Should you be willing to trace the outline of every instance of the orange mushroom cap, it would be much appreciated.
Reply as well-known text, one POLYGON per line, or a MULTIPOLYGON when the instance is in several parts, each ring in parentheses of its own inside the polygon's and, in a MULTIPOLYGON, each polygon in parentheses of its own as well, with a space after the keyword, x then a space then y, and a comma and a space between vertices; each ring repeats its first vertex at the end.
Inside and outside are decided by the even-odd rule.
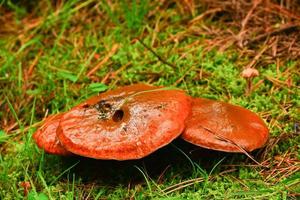
POLYGON ((247 68, 243 70, 241 74, 242 77, 245 78, 250 78, 258 76, 259 74, 258 70, 254 68, 247 68))
POLYGON ((43 124, 33 135, 33 137, 39 148, 44 149, 47 153, 59 155, 63 155, 65 156, 73 154, 71 153, 62 147, 56 136, 56 131, 59 124, 59 122, 63 115, 61 112, 60 114, 52 115, 45 119, 44 123, 43 124))
POLYGON ((162 88, 160 87, 154 86, 141 83, 137 84, 135 84, 127 86, 120 87, 114 90, 112 90, 102 93, 100 93, 96 96, 91 97, 84 102, 74 107, 81 107, 87 105, 93 105, 97 103, 98 103, 99 99, 109 99, 111 100, 119 98, 123 98, 129 95, 131 95, 135 93, 147 90, 157 89, 158 88, 162 88))
POLYGON ((177 90, 169 90, 159 89, 152 86, 143 85, 139 84, 120 88, 116 90, 103 93, 96 97, 94 97, 74 108, 63 116, 60 123, 57 134, 58 138, 65 148, 69 151, 82 156, 100 159, 110 159, 121 160, 138 159, 144 157, 158 149, 168 144, 174 139, 180 135, 185 126, 185 120, 190 112, 190 99, 183 91, 177 90))
POLYGON ((268 128, 260 118, 254 113, 244 108, 223 102, 200 98, 196 98, 192 100, 192 115, 188 118, 185 131, 182 135, 183 139, 191 143, 205 148, 229 152, 241 152, 248 151, 248 152, 261 147, 265 144, 268 138, 269 134, 268 128))

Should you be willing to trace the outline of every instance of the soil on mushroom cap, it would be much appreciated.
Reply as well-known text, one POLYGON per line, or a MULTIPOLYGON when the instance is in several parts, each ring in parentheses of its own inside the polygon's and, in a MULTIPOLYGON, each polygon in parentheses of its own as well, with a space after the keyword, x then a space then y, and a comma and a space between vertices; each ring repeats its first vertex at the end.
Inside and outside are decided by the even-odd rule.
POLYGON ((76 154, 97 159, 110 159, 121 160, 138 159, 144 157, 167 144, 180 135, 184 128, 186 119, 190 112, 190 99, 183 91, 175 90, 154 90, 148 86, 142 90, 143 87, 133 85, 106 93, 104 93, 76 107, 63 116, 58 130, 57 135, 60 141, 66 149, 76 154), (103 101, 111 106, 105 106, 109 108, 106 112, 102 113, 103 107, 103 101), (149 90, 144 93, 143 90, 149 90), (138 87, 138 91, 134 90, 138 87))

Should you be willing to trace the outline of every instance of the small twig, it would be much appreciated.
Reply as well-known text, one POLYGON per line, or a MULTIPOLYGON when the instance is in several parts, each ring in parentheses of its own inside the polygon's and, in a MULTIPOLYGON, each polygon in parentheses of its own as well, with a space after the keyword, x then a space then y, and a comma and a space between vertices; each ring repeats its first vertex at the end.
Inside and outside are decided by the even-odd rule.
POLYGON ((222 8, 213 8, 215 9, 211 9, 204 12, 198 16, 194 18, 190 21, 189 20, 189 25, 191 25, 201 20, 208 15, 209 15, 222 11, 222 8))
POLYGON ((267 167, 263 165, 254 159, 242 146, 233 141, 218 134, 205 127, 201 126, 202 128, 211 133, 215 136, 223 141, 227 142, 235 146, 243 153, 254 162, 260 166, 263 167, 267 167))
POLYGON ((13 122, 13 124, 6 128, 4 128, 5 133, 6 132, 9 132, 15 128, 18 124, 16 121, 14 124, 13 122))
POLYGON ((119 69, 113 72, 110 72, 105 75, 100 82, 103 83, 107 83, 105 82, 109 79, 116 79, 116 77, 119 73, 125 69, 130 65, 131 65, 131 62, 129 62, 127 63, 119 68, 119 69))
POLYGON ((112 72, 111 73, 112 69, 111 68, 110 72, 106 73, 106 74, 102 79, 100 82, 101 83, 106 83, 106 82, 109 78, 110 77, 112 72))
POLYGON ((255 90, 264 83, 265 80, 261 79, 262 80, 259 80, 256 84, 252 86, 251 90, 254 91, 255 90))
POLYGON ((295 24, 287 23, 289 24, 284 24, 282 25, 277 29, 264 33, 260 35, 259 35, 251 40, 248 41, 248 44, 252 44, 253 43, 258 42, 268 37, 280 34, 282 32, 290 31, 295 30, 300 28, 300 24, 295 24))
POLYGON ((184 76, 182 76, 177 80, 174 82, 172 86, 175 86, 179 84, 186 76, 186 75, 194 69, 194 66, 191 67, 187 70, 186 71, 183 75, 184 76))
POLYGON ((243 47, 243 37, 246 32, 246 25, 247 25, 249 20, 257 6, 261 3, 262 0, 253 0, 253 5, 249 11, 248 12, 245 18, 242 20, 241 25, 242 26, 240 30, 240 31, 236 37, 238 41, 238 45, 241 47, 243 47))
POLYGON ((41 55, 42 55, 43 51, 41 49, 34 59, 27 70, 24 73, 24 83, 22 87, 23 92, 25 92, 27 89, 28 85, 28 81, 32 75, 35 67, 37 64, 41 55))
POLYGON ((230 169, 223 171, 218 174, 220 176, 227 175, 225 174, 230 173, 238 170, 234 168, 232 169, 230 169))
POLYGON ((178 68, 173 64, 167 61, 159 55, 151 48, 145 44, 142 40, 138 39, 137 39, 145 48, 151 52, 154 56, 158 58, 158 60, 167 65, 173 68, 174 69, 178 68))
POLYGON ((24 132, 28 131, 30 128, 35 128, 42 124, 43 122, 44 121, 40 121, 38 122, 26 127, 23 128, 25 129, 18 129, 11 131, 11 133, 16 134, 16 135, 21 133, 24 132))
MULTIPOLYGON (((297 87, 297 85, 293 85, 289 86, 288 83, 287 83, 283 81, 281 81, 277 79, 270 76, 265 76, 265 78, 273 83, 273 84, 282 88, 283 87, 287 87, 285 86, 290 87, 300 88, 300 87, 297 87)), ((284 89, 286 89, 290 92, 292 93, 296 93, 295 92, 287 88, 284 89)))
POLYGON ((294 19, 300 20, 300 16, 295 13, 292 12, 292 11, 281 6, 271 2, 272 1, 268 1, 267 6, 265 8, 266 11, 278 14, 279 13, 280 13, 284 16, 287 16, 294 19))
POLYGON ((92 69, 87 73, 88 78, 89 77, 94 74, 97 70, 107 62, 110 58, 111 57, 115 54, 119 47, 119 44, 114 44, 111 49, 109 53, 105 56, 103 60, 102 60, 92 69))
POLYGON ((244 186, 245 189, 246 187, 248 191, 250 189, 248 185, 246 184, 240 179, 235 176, 229 175, 229 177, 230 177, 236 181, 240 184, 244 186))
POLYGON ((151 46, 153 46, 156 40, 157 36, 157 35, 160 31, 159 24, 161 20, 161 15, 157 20, 155 24, 155 26, 152 36, 151 42, 151 46))
POLYGON ((166 172, 171 166, 172 165, 168 165, 162 172, 159 176, 157 180, 157 183, 160 183, 161 182, 163 177, 166 172))
POLYGON ((184 188, 195 184, 196 183, 198 183, 204 181, 204 178, 200 177, 202 178, 197 178, 181 182, 177 184, 175 184, 171 186, 164 189, 163 192, 165 192, 165 194, 169 194, 176 191, 184 188))
MULTIPOLYGON (((273 44, 271 44, 272 56, 275 57, 276 57, 278 51, 277 46, 278 48, 278 36, 275 36, 275 38, 273 44)), ((275 61, 278 62, 278 59, 275 61)), ((275 66, 278 67, 278 66, 279 65, 275 66)))
POLYGON ((27 72, 28 78, 32 75, 34 68, 36 65, 39 59, 43 52, 41 49, 38 54, 33 61, 30 66, 27 72))
POLYGON ((252 68, 262 55, 270 46, 266 45, 255 55, 255 56, 252 60, 246 67, 247 68, 252 68))
POLYGON ((127 63, 122 66, 117 70, 114 72, 112 72, 112 77, 113 77, 117 76, 120 72, 124 70, 129 66, 131 65, 131 62, 129 62, 127 63))
POLYGON ((253 0, 253 6, 251 8, 248 12, 246 16, 243 20, 241 24, 242 26, 241 32, 243 32, 245 28, 248 23, 248 22, 256 7, 260 4, 262 0, 253 0))

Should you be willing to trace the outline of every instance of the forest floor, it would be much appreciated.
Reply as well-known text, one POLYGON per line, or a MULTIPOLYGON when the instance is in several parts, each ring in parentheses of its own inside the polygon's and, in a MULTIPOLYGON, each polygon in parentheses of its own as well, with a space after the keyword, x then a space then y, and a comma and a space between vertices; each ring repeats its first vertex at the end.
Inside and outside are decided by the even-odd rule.
POLYGON ((253 0, 254 1, 206 0, 200 2, 191 0, 151 1, 98 1, 94 0, 80 1, 8 1, 0 1, 0 187, 0 199, 114 199, 296 199, 300 197, 300 61, 300 5, 298 0, 267 1, 253 0), (261 164, 255 163, 245 155, 206 150, 188 144, 178 139, 168 146, 141 160, 119 162, 115 161, 102 161, 77 157, 67 158, 46 154, 35 145, 32 136, 40 122, 48 115, 68 110, 73 106, 93 95, 105 90, 140 82, 165 86, 173 86, 183 89, 191 96, 215 99, 242 106, 255 112, 265 121, 270 130, 270 138, 265 147, 250 154, 261 164), (254 68, 260 73, 257 77, 246 79, 240 75, 245 68, 254 68))

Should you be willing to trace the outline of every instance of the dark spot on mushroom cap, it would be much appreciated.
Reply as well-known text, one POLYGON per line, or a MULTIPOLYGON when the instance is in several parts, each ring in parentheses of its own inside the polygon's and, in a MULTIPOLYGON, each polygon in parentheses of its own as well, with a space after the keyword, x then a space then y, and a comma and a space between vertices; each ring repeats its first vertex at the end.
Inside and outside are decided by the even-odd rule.
POLYGON ((85 104, 81 107, 85 108, 89 108, 90 105, 89 104, 85 104))
POLYGON ((120 109, 121 110, 116 110, 113 115, 112 118, 114 122, 118 122, 122 120, 124 116, 124 111, 120 109))

